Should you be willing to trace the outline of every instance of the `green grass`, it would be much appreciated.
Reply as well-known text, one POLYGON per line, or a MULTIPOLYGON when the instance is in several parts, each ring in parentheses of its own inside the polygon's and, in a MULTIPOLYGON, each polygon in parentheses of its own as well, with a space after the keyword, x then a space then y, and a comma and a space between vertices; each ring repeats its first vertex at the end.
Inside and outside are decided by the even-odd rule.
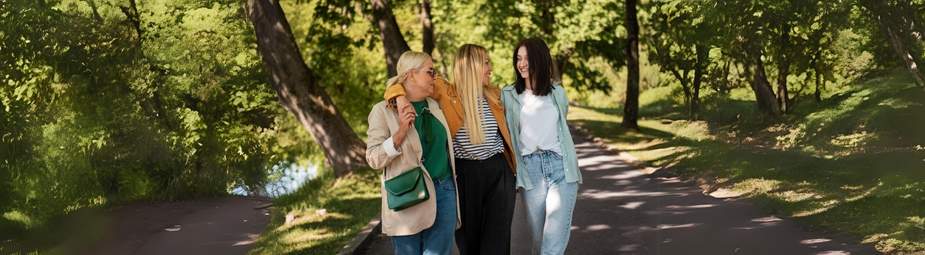
POLYGON ((335 254, 361 230, 380 211, 380 191, 378 170, 363 169, 351 175, 336 179, 327 171, 295 192, 276 199, 268 228, 256 244, 250 254, 335 254))
POLYGON ((641 113, 647 118, 640 121, 640 132, 620 128, 620 109, 573 107, 569 117, 572 124, 583 127, 612 146, 627 152, 652 166, 687 177, 711 180, 711 189, 750 197, 760 205, 777 214, 792 217, 812 227, 852 234, 864 242, 873 244, 882 252, 899 254, 925 251, 925 105, 925 90, 915 87, 903 74, 890 74, 839 88, 820 104, 809 98, 801 98, 794 112, 780 119, 764 118, 754 110, 754 102, 747 97, 747 90, 736 91, 729 97, 710 95, 705 97, 702 121, 687 121, 674 90, 662 88, 646 91, 641 97, 641 113))

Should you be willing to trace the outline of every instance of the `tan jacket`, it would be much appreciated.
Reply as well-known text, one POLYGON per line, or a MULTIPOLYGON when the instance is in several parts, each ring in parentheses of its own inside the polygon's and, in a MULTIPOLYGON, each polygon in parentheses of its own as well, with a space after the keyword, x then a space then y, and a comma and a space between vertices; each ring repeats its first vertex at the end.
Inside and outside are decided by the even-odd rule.
MULTIPOLYGON (((396 152, 384 146, 394 146, 391 139, 399 128, 399 122, 397 110, 387 107, 386 101, 382 101, 373 107, 368 117, 367 144, 366 156, 369 165, 375 169, 385 169, 380 181, 381 191, 382 232, 390 236, 399 236, 416 234, 432 226, 436 216, 436 197, 433 181, 428 172, 424 171, 426 184, 429 194, 429 199, 421 203, 397 212, 388 208, 384 181, 416 167, 424 167, 422 161, 422 147, 416 128, 410 128, 398 154, 389 155, 396 152)), ((452 178, 455 184, 456 176, 452 142, 447 123, 438 103, 434 99, 427 98, 428 106, 433 114, 447 130, 449 159, 451 167, 452 178)), ((457 193, 457 228, 460 228, 458 191, 457 193)))
MULTIPOLYGON (((451 137, 455 137, 456 133, 463 125, 463 109, 462 102, 457 94, 455 85, 448 82, 441 78, 435 79, 434 90, 432 98, 436 100, 442 108, 449 126, 451 137)), ((504 108, 500 101, 501 95, 499 88, 492 86, 484 86, 484 93, 490 108, 499 126, 499 131, 506 145, 503 152, 506 159, 512 172, 516 175, 516 163, 512 149, 511 138, 507 126, 504 108)), ((385 99, 390 99, 399 96, 405 95, 404 88, 399 84, 395 84, 387 88, 384 94, 385 99)))

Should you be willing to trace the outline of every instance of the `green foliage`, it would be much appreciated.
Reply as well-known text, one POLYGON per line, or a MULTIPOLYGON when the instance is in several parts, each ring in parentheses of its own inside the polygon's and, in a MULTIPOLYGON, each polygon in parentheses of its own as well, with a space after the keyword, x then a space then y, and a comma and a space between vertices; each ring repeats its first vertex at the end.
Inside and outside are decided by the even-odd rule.
MULTIPOLYGON (((48 224, 56 217, 82 209, 146 199, 178 199, 226 194, 233 187, 256 189, 279 174, 272 166, 304 161, 321 162, 323 158, 307 132, 278 103, 256 50, 256 39, 239 1, 167 0, 0 0, 0 230, 0 241, 48 224)), ((644 118, 681 119, 685 114, 684 78, 697 66, 698 56, 704 60, 702 122, 666 131, 658 139, 689 137, 678 146, 726 147, 717 143, 698 143, 717 129, 762 133, 761 139, 804 150, 774 155, 802 162, 786 169, 794 172, 818 165, 837 167, 868 159, 841 158, 833 162, 815 159, 830 154, 850 154, 867 146, 906 147, 921 145, 921 135, 904 132, 919 129, 912 89, 896 86, 897 82, 851 84, 900 63, 878 24, 857 0, 815 1, 702 1, 654 0, 641 2, 639 15, 642 32, 641 75, 643 125, 664 125, 644 118), (756 57, 765 62, 769 80, 776 81, 782 73, 796 106, 789 116, 771 122, 756 116, 749 72, 756 57), (808 96, 818 79, 824 100, 815 104, 808 96), (783 125, 788 131, 758 132, 783 125), (865 130, 855 130, 856 123, 863 123, 865 130)), ((435 67, 444 74, 451 70, 456 49, 467 42, 488 47, 493 65, 493 83, 503 86, 514 81, 513 56, 515 42, 528 37, 540 37, 549 43, 555 61, 562 64, 563 80, 575 102, 601 107, 620 105, 622 98, 625 37, 622 1, 602 0, 590 1, 432 0, 432 19, 436 34, 435 67)), ((341 0, 289 0, 281 1, 303 57, 350 126, 362 136, 370 107, 380 100, 387 74, 378 27, 370 21, 371 3, 341 0)), ((921 13, 925 12, 925 1, 887 1, 902 21, 914 21, 900 31, 912 51, 925 59, 921 13)), ((369 198, 338 202, 332 197, 305 193, 279 200, 295 206, 329 206, 348 210, 362 207, 361 216, 334 225, 353 230, 367 218, 369 198)), ((399 0, 390 2, 401 30, 411 49, 422 49, 418 1, 399 0)), ((920 237, 922 233, 909 230, 921 225, 921 218, 905 217, 902 233, 883 239, 900 242, 920 237)), ((750 157, 749 151, 701 150, 704 165, 725 157, 750 157)), ((628 143, 646 140, 647 133, 621 133, 628 143)), ((603 120, 589 124, 602 130, 617 125, 603 120)), ((321 246, 333 249, 345 236, 337 236, 321 246)), ((367 186, 373 180, 364 175, 349 182, 367 186)), ((893 189, 889 192, 918 192, 919 185, 893 189)), ((274 236, 287 236, 290 230, 280 228, 274 236)), ((341 186, 332 189, 312 188, 341 194, 341 186)), ((741 168, 768 167, 754 163, 741 168)), ((880 222, 869 229, 884 229, 880 222)), ((288 246, 282 250, 306 251, 288 246)), ((621 112, 617 107, 603 113, 621 112)))
POLYGON ((384 54, 378 41, 378 32, 366 18, 357 14, 360 10, 354 9, 352 3, 333 1, 313 1, 308 3, 292 3, 283 6, 297 42, 300 46, 307 65, 313 70, 349 124, 359 133, 364 134, 369 109, 377 102, 381 100, 381 94, 385 87, 386 76, 384 54))
MULTIPOLYGON (((490 40, 493 49, 501 48, 505 59, 495 64, 513 66, 514 45, 520 40, 530 37, 539 37, 549 44, 555 62, 559 63, 565 85, 579 89, 585 89, 608 92, 611 88, 603 74, 605 70, 619 68, 625 65, 624 57, 625 41, 623 37, 623 5, 617 1, 486 1, 476 4, 480 13, 471 15, 480 18, 482 28, 475 31, 484 31, 482 37, 490 40), (599 57, 607 62, 607 68, 603 70, 590 65, 588 59, 599 57)), ((509 77, 509 82, 514 79, 513 74, 509 77)))
POLYGON ((0 92, 2 134, 0 142, 0 213, 16 211, 32 219, 28 227, 38 227, 48 220, 80 209, 142 199, 175 199, 226 194, 233 186, 258 187, 264 183, 272 165, 280 161, 295 161, 301 153, 312 151, 309 139, 287 134, 304 131, 291 128, 293 120, 280 108, 262 70, 250 29, 237 2, 217 3, 205 1, 145 1, 132 10, 127 1, 7 1, 0 5, 0 60, 0 77, 4 77, 0 92))

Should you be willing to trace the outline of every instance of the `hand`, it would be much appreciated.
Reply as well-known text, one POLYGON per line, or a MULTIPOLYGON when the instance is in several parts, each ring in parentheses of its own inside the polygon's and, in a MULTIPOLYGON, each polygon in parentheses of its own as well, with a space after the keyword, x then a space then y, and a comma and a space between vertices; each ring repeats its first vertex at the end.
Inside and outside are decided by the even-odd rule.
POLYGON ((399 112, 400 116, 403 109, 407 108, 414 112, 413 106, 411 104, 410 100, 409 100, 404 96, 399 96, 395 98, 396 108, 399 112))
MULTIPOLYGON (((398 111, 399 117, 399 129, 394 136, 393 141, 396 147, 400 147, 406 137, 408 132, 413 126, 416 117, 416 113, 413 107, 409 102, 403 106, 399 106, 398 111)), ((398 105, 402 105, 400 102, 398 105)), ((407 99, 404 100, 407 102, 407 99)))

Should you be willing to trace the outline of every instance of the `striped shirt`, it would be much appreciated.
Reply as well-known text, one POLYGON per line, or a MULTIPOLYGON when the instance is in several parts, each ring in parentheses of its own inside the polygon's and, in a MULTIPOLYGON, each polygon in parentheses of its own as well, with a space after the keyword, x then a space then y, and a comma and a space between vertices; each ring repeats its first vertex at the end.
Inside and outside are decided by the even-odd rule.
POLYGON ((470 143, 468 131, 465 127, 461 127, 457 133, 453 141, 453 146, 456 158, 475 160, 485 160, 496 154, 503 152, 504 146, 503 138, 500 133, 499 127, 494 115, 491 111, 487 102, 484 98, 480 98, 481 123, 484 135, 484 143, 477 145, 470 143))

